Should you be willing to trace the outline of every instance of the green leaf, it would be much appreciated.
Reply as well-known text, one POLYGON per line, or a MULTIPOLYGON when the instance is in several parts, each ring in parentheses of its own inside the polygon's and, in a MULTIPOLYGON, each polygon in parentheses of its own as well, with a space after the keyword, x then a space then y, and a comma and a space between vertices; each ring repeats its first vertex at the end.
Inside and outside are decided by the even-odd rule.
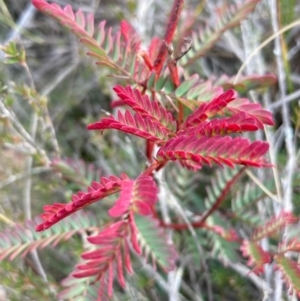
POLYGON ((163 91, 167 94, 168 94, 172 93, 175 89, 175 87, 171 79, 172 78, 167 78, 167 79, 164 84, 163 91))
POLYGON ((177 256, 176 252, 173 246, 167 242, 167 237, 163 233, 161 228, 159 228, 158 221, 153 219, 152 217, 146 216, 135 215, 134 217, 137 229, 138 229, 138 239, 142 248, 144 249, 145 257, 147 258, 151 258, 156 262, 163 268, 168 271, 172 270, 174 267, 174 262, 177 256))
POLYGON ((201 29, 198 34, 193 33, 193 47, 194 51, 188 52, 186 56, 182 58, 184 66, 190 65, 199 58, 205 55, 215 44, 222 36, 225 31, 238 25, 240 21, 246 18, 254 9, 256 5, 260 0, 250 0, 242 4, 229 7, 225 5, 219 8, 219 13, 215 17, 216 19, 214 28, 210 28, 208 27, 203 30, 201 29))
POLYGON ((199 81, 199 76, 196 74, 195 74, 188 79, 182 82, 182 84, 176 89, 175 94, 176 97, 180 97, 187 93, 194 85, 196 83, 199 81))
POLYGON ((283 255, 276 255, 275 254, 274 259, 278 268, 279 268, 283 275, 283 278, 286 284, 290 289, 289 290, 291 295, 295 290, 299 297, 300 293, 300 267, 298 263, 288 258, 283 255))
POLYGON ((0 233, 0 260, 2 260, 9 257, 10 261, 21 255, 25 256, 29 251, 45 247, 49 245, 56 245, 61 241, 69 238, 78 232, 82 231, 84 229, 88 229, 97 225, 97 222, 95 218, 91 213, 87 213, 83 211, 80 211, 75 213, 72 217, 67 218, 60 223, 55 225, 49 230, 38 234, 35 230, 36 223, 32 221, 26 222, 25 225, 16 225, 12 228, 7 228, 4 232, 0 233))

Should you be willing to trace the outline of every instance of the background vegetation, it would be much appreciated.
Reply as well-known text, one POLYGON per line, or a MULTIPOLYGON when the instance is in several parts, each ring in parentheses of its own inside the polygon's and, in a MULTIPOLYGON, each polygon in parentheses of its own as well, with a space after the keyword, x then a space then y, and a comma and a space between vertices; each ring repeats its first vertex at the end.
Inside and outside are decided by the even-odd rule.
MULTIPOLYGON (((7 64, 7 59, 1 52, 0 85, 0 231, 0 245, 9 238, 16 249, 10 253, 10 260, 0 261, 0 300, 57 300, 56 293, 73 285, 68 277, 85 247, 85 237, 106 220, 106 210, 96 204, 86 213, 78 216, 46 233, 36 237, 37 242, 32 252, 19 256, 27 247, 22 248, 26 237, 31 238, 30 225, 24 222, 39 215, 44 205, 56 202, 68 202, 72 193, 80 189, 84 190, 91 180, 125 171, 129 176, 136 177, 145 167, 146 161, 143 141, 112 131, 101 134, 86 131, 87 124, 112 111, 110 104, 114 97, 112 89, 115 80, 104 67, 95 66, 93 60, 85 55, 85 50, 71 33, 63 28, 55 21, 37 12, 27 0, 0 0, 0 37, 2 46, 15 41, 19 52, 26 51, 26 65, 7 64), (16 224, 20 225, 17 232, 21 236, 14 236, 16 224)), ((196 72, 205 79, 217 81, 224 75, 234 76, 246 60, 244 75, 256 75, 256 90, 249 89, 255 79, 237 87, 245 97, 261 103, 275 114, 276 126, 257 134, 255 138, 268 140, 270 144, 270 161, 275 165, 273 169, 249 170, 232 190, 219 212, 211 217, 211 223, 229 229, 234 226, 242 237, 247 237, 254 226, 261 224, 282 210, 300 213, 299 157, 300 101, 300 3, 295 0, 262 0, 248 17, 237 26, 226 31, 206 54, 194 62, 189 72, 196 72), (276 32, 295 21, 293 26, 260 49, 260 45, 276 32), (259 80, 258 75, 273 73, 278 82, 259 80), (246 61, 253 54, 253 59, 246 61)), ((267 267, 260 276, 252 273, 234 242, 229 242, 214 233, 197 230, 186 235, 175 232, 173 238, 181 256, 177 270, 167 275, 136 259, 134 276, 129 277, 126 291, 116 291, 115 300, 271 300, 297 300, 296 294, 288 295, 280 274, 267 267)), ((145 48, 153 36, 163 37, 166 19, 173 1, 147 0, 110 1, 100 0, 55 1, 61 5, 71 4, 73 8, 94 13, 98 21, 106 19, 108 25, 117 29, 121 20, 127 19, 141 35, 145 48)), ((200 172, 194 173, 169 165, 162 176, 168 195, 163 197, 171 213, 179 208, 186 216, 192 211, 204 211, 220 190, 236 171, 203 168, 200 172)), ((230 14, 232 5, 245 5, 245 0, 198 1, 186 0, 181 26, 185 26, 187 20, 195 19, 194 32, 205 25, 214 28, 224 9, 232 19, 236 13, 230 14)), ((264 248, 271 250, 277 246, 278 237, 261 241, 264 248)), ((283 237, 296 237, 300 230, 296 227, 283 233, 283 237)), ((70 295, 65 291, 60 298, 70 300, 80 295, 80 290, 70 295)), ((109 200, 103 205, 109 208, 109 200)), ((88 291, 92 286, 84 286, 88 291)))

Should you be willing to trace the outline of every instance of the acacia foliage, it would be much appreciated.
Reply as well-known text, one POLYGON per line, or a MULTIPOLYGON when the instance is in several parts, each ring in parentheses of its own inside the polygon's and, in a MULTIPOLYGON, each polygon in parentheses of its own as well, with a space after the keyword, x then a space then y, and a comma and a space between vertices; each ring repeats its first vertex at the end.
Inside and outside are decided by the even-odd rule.
MULTIPOLYGON (((115 130, 145 139, 148 149, 149 167, 141 174, 135 178, 131 178, 126 175, 105 177, 93 182, 86 192, 81 191, 73 195, 70 203, 55 203, 44 207, 43 221, 36 227, 36 231, 45 231, 80 209, 115 194, 119 196, 108 211, 110 221, 99 229, 98 233, 88 237, 88 241, 94 248, 82 254, 83 263, 79 264, 73 274, 74 278, 92 278, 92 283, 99 282, 98 298, 112 297, 115 274, 122 288, 126 285, 124 272, 133 273, 131 250, 167 271, 173 270, 178 256, 172 243, 168 241, 164 228, 170 227, 161 221, 157 212, 158 186, 155 180, 155 172, 162 168, 171 161, 177 161, 184 167, 195 171, 202 168, 204 164, 226 166, 233 168, 237 165, 257 167, 267 167, 271 166, 264 157, 268 150, 268 143, 261 141, 252 141, 240 135, 246 132, 253 132, 263 129, 265 125, 274 125, 272 114, 257 104, 243 98, 239 98, 234 88, 244 91, 254 87, 263 87, 275 83, 274 76, 246 77, 236 85, 228 78, 204 82, 195 74, 180 82, 177 61, 174 57, 169 44, 172 42, 183 1, 175 1, 165 36, 165 44, 158 39, 153 39, 147 51, 142 49, 141 40, 131 25, 125 21, 121 23, 119 32, 112 34, 112 28, 106 29, 104 20, 96 27, 92 15, 85 16, 80 10, 75 14, 70 6, 62 8, 56 4, 50 4, 43 0, 33 0, 32 3, 41 11, 56 19, 64 26, 70 29, 89 50, 88 55, 96 58, 97 64, 110 68, 116 77, 121 74, 125 83, 112 87, 118 98, 113 107, 126 106, 118 111, 117 115, 104 118, 89 125, 87 130, 115 130), (173 110, 165 99, 179 101, 173 110), (155 144, 158 150, 156 154, 152 151, 155 144), (165 63, 169 70, 162 72, 165 63), (182 105, 186 106, 190 111, 183 109, 182 105)), ((250 240, 244 240, 240 247, 244 256, 249 258, 249 265, 254 265, 254 271, 260 273, 273 258, 277 263, 277 268, 283 270, 287 282, 294 290, 299 290, 299 285, 295 278, 298 274, 298 266, 282 255, 289 250, 298 250, 298 241, 293 241, 280 253, 273 255, 261 248, 258 241, 280 231, 297 220, 288 213, 283 213, 279 217, 257 229, 250 240)), ((231 21, 224 18, 214 33, 207 30, 208 40, 200 38, 206 47, 188 53, 186 67, 212 47, 224 31, 234 26, 250 12, 258 1, 248 1, 231 21)), ((209 225, 205 221, 219 206, 236 178, 232 178, 226 184, 219 195, 200 221, 192 223, 192 226, 205 229, 227 241, 239 241, 238 235, 234 232, 217 225, 209 225)), ((173 229, 185 229, 186 225, 175 225, 173 229)))

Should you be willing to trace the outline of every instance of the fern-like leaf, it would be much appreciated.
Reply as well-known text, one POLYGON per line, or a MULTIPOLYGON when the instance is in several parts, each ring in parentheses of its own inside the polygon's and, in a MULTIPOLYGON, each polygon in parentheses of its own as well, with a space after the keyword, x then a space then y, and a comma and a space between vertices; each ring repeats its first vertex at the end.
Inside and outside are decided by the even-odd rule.
POLYGON ((88 187, 88 192, 78 192, 77 194, 73 194, 72 198, 72 202, 67 204, 60 203, 56 203, 49 205, 44 206, 44 212, 40 217, 45 221, 36 227, 36 231, 41 231, 45 230, 49 228, 61 220, 88 205, 89 205, 121 190, 121 182, 129 179, 124 173, 120 178, 113 176, 108 178, 102 177, 100 182, 92 182, 92 186, 88 187))
POLYGON ((249 0, 244 3, 238 6, 233 6, 224 8, 222 12, 218 17, 215 28, 212 29, 207 27, 198 34, 196 33, 193 34, 193 50, 188 52, 186 58, 183 58, 183 65, 186 66, 191 64, 201 57, 205 55, 216 43, 221 37, 225 31, 238 25, 239 22, 246 18, 249 13, 254 9, 256 5, 260 0, 249 0))
POLYGON ((144 118, 148 116, 155 121, 161 123, 161 128, 165 128, 166 132, 171 132, 176 130, 176 122, 173 117, 171 113, 161 106, 159 102, 155 101, 151 101, 147 95, 141 95, 140 91, 136 89, 133 89, 129 86, 125 87, 119 86, 115 86, 114 90, 122 101, 125 104, 129 106, 136 112, 141 114, 144 118))
POLYGON ((172 271, 175 267, 175 262, 177 255, 174 246, 167 242, 167 238, 159 226, 159 222, 150 216, 144 217, 135 214, 134 219, 136 227, 138 241, 141 247, 144 251, 145 259, 149 258, 155 266, 156 262, 167 271, 172 271))
POLYGON ((141 46, 141 42, 140 38, 138 34, 131 24, 124 20, 122 20, 120 24, 120 31, 126 43, 127 51, 132 53, 136 53, 140 50, 141 46))
POLYGON ((273 116, 271 112, 264 109, 262 107, 259 103, 251 103, 249 99, 243 98, 238 98, 231 102, 230 103, 226 108, 226 112, 228 112, 232 114, 236 114, 239 112, 247 112, 247 114, 252 116, 257 119, 264 124, 273 126, 274 124, 273 116))
MULTIPOLYGON (((253 182, 248 182, 244 185, 242 190, 238 190, 235 196, 231 200, 231 207, 234 218, 235 216, 239 220, 243 221, 249 224, 254 226, 258 226, 262 223, 260 221, 262 217, 256 213, 256 210, 250 210, 255 207, 256 203, 263 199, 266 195, 264 191, 260 188, 253 182)), ((273 183, 266 181, 265 180, 264 184, 271 192, 273 189, 273 183)))
POLYGON ((250 131, 256 131, 263 128, 263 124, 259 120, 244 112, 241 112, 231 117, 220 119, 214 119, 210 121, 206 121, 202 122, 198 125, 179 132, 178 135, 182 134, 186 135, 190 135, 195 134, 199 137, 203 136, 207 136, 211 137, 212 136, 229 134, 234 133, 238 133, 250 131))
POLYGON ((70 300, 83 301, 81 300, 88 301, 94 301, 98 300, 99 284, 100 283, 93 283, 91 279, 92 278, 76 278, 71 275, 70 275, 61 281, 61 285, 65 288, 60 292, 57 297, 58 300, 70 300))
POLYGON ((74 160, 69 158, 63 159, 57 158, 52 160, 51 164, 51 168, 56 172, 60 174, 62 178, 68 180, 81 186, 85 187, 89 186, 91 182, 100 178, 101 172, 92 164, 87 164, 82 160, 74 160))
POLYGON ((192 110, 199 106, 199 101, 204 102, 209 101, 219 96, 223 93, 223 87, 213 87, 212 82, 208 81, 204 82, 200 78, 198 74, 192 74, 189 78, 182 80, 181 84, 176 88, 171 79, 168 71, 164 71, 166 72, 157 79, 155 73, 152 73, 149 77, 147 81, 147 89, 156 94, 156 98, 163 103, 167 103, 170 99, 175 100, 180 102, 184 105, 192 110))
POLYGON ((127 133, 143 138, 147 140, 152 141, 158 144, 164 144, 165 141, 169 139, 169 132, 161 123, 154 120, 149 116, 144 117, 139 113, 132 115, 129 110, 122 114, 119 110, 118 115, 118 120, 111 116, 112 117, 105 118, 100 121, 91 124, 86 127, 90 130, 116 129, 121 131, 127 133))
POLYGON ((289 290, 290 295, 291 294, 295 291, 296 291, 298 296, 300 297, 300 267, 298 263, 288 258, 283 255, 275 255, 274 258, 276 265, 277 269, 281 271, 283 276, 283 278, 289 290))
POLYGON ((277 81, 275 76, 272 74, 268 74, 264 75, 254 75, 241 77, 237 82, 235 82, 236 78, 235 76, 229 78, 225 75, 221 76, 218 80, 214 82, 214 86, 221 86, 226 90, 230 89, 234 89, 239 93, 245 93, 250 90, 257 89, 262 89, 275 85, 277 81))
POLYGON ((240 248, 244 257, 249 257, 249 259, 247 263, 248 266, 254 266, 253 268, 253 272, 258 273, 262 273, 264 270, 264 265, 269 263, 271 262, 271 258, 270 254, 262 249, 262 247, 255 242, 252 241, 244 240, 243 243, 240 248))
POLYGON ((113 287, 114 271, 117 270, 117 277, 121 286, 125 287, 124 266, 129 273, 133 272, 131 265, 130 252, 130 244, 137 253, 141 254, 144 248, 147 258, 150 253, 154 263, 161 265, 164 269, 169 270, 173 268, 172 261, 176 254, 174 250, 170 245, 166 244, 165 239, 162 235, 161 230, 147 217, 143 217, 143 221, 147 223, 147 229, 144 225, 141 230, 136 224, 136 220, 139 220, 139 215, 148 215, 152 212, 152 208, 157 200, 157 189, 154 180, 149 176, 142 175, 136 180, 128 180, 122 181, 120 198, 116 201, 114 206, 110 209, 109 214, 118 220, 105 228, 97 235, 87 238, 90 243, 97 246, 96 250, 85 252, 82 256, 87 262, 79 265, 76 270, 73 276, 77 278, 94 277, 94 280, 100 280, 100 295, 106 293, 110 298, 113 293, 113 287), (138 214, 134 217, 134 211, 138 214))
POLYGON ((261 226, 256 229, 255 230, 252 235, 251 240, 256 241, 263 239, 265 237, 269 237, 273 235, 279 233, 277 232, 285 228, 286 226, 291 225, 296 223, 300 220, 294 216, 292 212, 286 212, 282 211, 278 216, 273 218, 264 225, 261 226))
POLYGON ((65 27, 71 30, 79 39, 81 43, 90 50, 87 54, 97 59, 96 64, 105 66, 116 71, 117 73, 121 73, 127 77, 132 81, 137 82, 141 82, 146 79, 148 74, 146 66, 142 61, 138 59, 138 53, 134 52, 139 48, 139 42, 133 29, 128 24, 122 23, 120 30, 114 36, 112 33, 112 27, 106 30, 105 27, 106 22, 102 21, 95 29, 94 22, 94 16, 91 14, 85 16, 81 10, 75 13, 69 4, 64 9, 55 3, 50 4, 43 0, 32 0, 33 5, 42 12, 52 17, 61 23, 65 27))
POLYGON ((53 227, 49 231, 41 233, 36 233, 35 228, 38 222, 34 221, 28 221, 23 225, 16 225, 12 228, 0 233, 0 261, 8 257, 10 261, 14 259, 18 256, 24 257, 29 251, 45 247, 49 245, 56 246, 59 242, 70 239, 75 234, 85 229, 90 230, 96 227, 97 223, 95 218, 92 214, 81 211, 77 213, 71 218, 65 219, 59 226, 57 225, 53 227))
POLYGON ((229 90, 227 91, 211 101, 210 102, 201 104, 199 108, 189 116, 183 125, 182 128, 186 128, 192 126, 199 125, 197 124, 201 123, 209 118, 214 116, 227 106, 227 104, 234 100, 236 95, 234 90, 229 90))
POLYGON ((211 245, 211 255, 217 258, 225 259, 229 259, 233 261, 238 261, 238 256, 237 252, 239 244, 235 241, 238 239, 236 232, 232 229, 230 229, 231 226, 228 221, 224 219, 221 215, 215 213, 209 217, 207 221, 209 222, 210 226, 206 225, 204 229, 208 231, 206 234, 208 238, 208 245, 211 245))
POLYGON ((139 214, 144 215, 148 215, 152 213, 152 209, 157 200, 157 196, 158 190, 154 181, 151 177, 142 175, 135 180, 122 181, 121 186, 121 191, 119 199, 115 203, 115 204, 109 211, 110 217, 120 217, 124 214, 131 210, 139 214))
POLYGON ((196 135, 186 136, 183 135, 169 140, 165 145, 161 147, 157 154, 157 161, 173 160, 190 161, 196 163, 200 169, 203 163, 211 165, 213 161, 221 166, 226 165, 232 167, 236 164, 258 167, 265 166, 269 166, 262 157, 267 151, 269 146, 266 142, 260 141, 256 141, 252 143, 247 139, 238 137, 236 138, 232 138, 228 136, 222 137, 218 136, 210 137, 203 136, 199 139, 196 135))
POLYGON ((300 241, 296 238, 294 238, 290 240, 291 241, 281 243, 279 246, 279 250, 281 254, 288 252, 300 252, 300 241))

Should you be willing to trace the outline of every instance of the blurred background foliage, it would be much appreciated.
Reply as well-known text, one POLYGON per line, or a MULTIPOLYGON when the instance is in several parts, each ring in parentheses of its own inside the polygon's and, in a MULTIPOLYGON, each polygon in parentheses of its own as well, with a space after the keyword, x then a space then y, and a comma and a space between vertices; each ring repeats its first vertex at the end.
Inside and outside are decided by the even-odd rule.
MULTIPOLYGON (((86 131, 86 125, 112 111, 110 104, 115 99, 111 89, 117 80, 110 77, 107 68, 94 66, 93 59, 85 56, 85 50, 71 33, 61 27, 56 21, 37 12, 27 0, 0 0, 0 37, 2 46, 13 41, 17 46, 19 55, 25 48, 28 71, 19 64, 5 64, 4 53, 0 57, 0 94, 2 106, 0 111, 0 229, 3 233, 7 227, 17 223, 23 224, 28 217, 28 209, 32 217, 38 216, 42 210, 43 205, 55 202, 68 202, 72 193, 84 188, 93 180, 98 180, 99 176, 118 175, 124 171, 131 177, 135 177, 146 167, 146 161, 143 141, 112 131, 102 134, 86 131), (30 133, 34 117, 39 121, 34 137, 40 151, 27 139, 22 129, 30 133), (25 201, 28 196, 28 184, 30 188, 30 209, 25 201), (28 157, 32 157, 32 168, 28 168, 28 157)), ((254 137, 269 140, 280 180, 292 182, 292 203, 295 213, 300 214, 299 156, 300 98, 300 28, 299 24, 280 36, 280 45, 282 52, 283 71, 279 72, 274 43, 270 43, 256 54, 246 67, 245 75, 272 73, 284 77, 287 87, 281 92, 280 83, 267 88, 248 92, 243 95, 260 102, 275 114, 276 127, 254 137), (282 113, 283 102, 290 108, 288 129, 282 113), (290 157, 294 156, 292 178, 287 179, 290 157), (285 143, 288 134, 292 142, 294 155, 285 143)), ((227 241, 213 233, 198 230, 193 234, 174 233, 174 240, 181 255, 181 267, 180 300, 263 300, 276 300, 267 298, 265 287, 270 287, 274 292, 276 284, 269 272, 261 278, 250 273, 235 244, 227 241)), ((86 220, 86 226, 79 229, 74 226, 74 235, 56 246, 48 246, 37 253, 10 261, 6 260, 0 262, 0 300, 56 300, 56 293, 62 290, 60 282, 71 272, 85 246, 85 236, 107 220, 106 211, 113 200, 109 198, 100 205, 96 204, 91 206, 94 216, 86 220), (41 263, 47 276, 47 283, 36 266, 37 262, 41 263)), ((203 56, 190 67, 189 74, 195 72, 205 79, 217 79, 223 75, 234 76, 244 61, 263 41, 275 32, 270 8, 275 3, 279 21, 279 28, 296 21, 300 14, 300 3, 296 0, 262 1, 248 18, 239 25, 225 32, 221 39, 203 56)), ((117 30, 121 20, 128 20, 141 35, 145 48, 153 36, 163 37, 167 15, 172 4, 172 0, 119 0, 57 0, 62 7, 70 3, 75 10, 80 9, 87 13, 94 13, 96 21, 107 20, 107 24, 117 30)), ((170 193, 166 198, 170 205, 170 214, 176 216, 177 204, 187 212, 201 212, 210 206, 210 202, 235 171, 221 171, 205 168, 200 172, 193 173, 171 165, 166 167, 164 178, 170 193)), ((233 189, 218 213, 211 218, 212 225, 220 225, 225 228, 235 227, 244 238, 249 235, 251 227, 261 223, 279 210, 269 196, 249 175, 245 175, 233 189)), ((116 291, 115 300, 168 300, 168 276, 142 264, 137 258, 134 277, 128 279, 127 292, 116 291)), ((220 11, 229 9, 232 4, 244 5, 244 0, 195 1, 187 0, 180 26, 186 25, 187 20, 196 19, 192 29, 197 31, 205 25, 213 27, 220 11)), ((256 173, 260 183, 273 195, 278 194, 271 169, 256 173)))

